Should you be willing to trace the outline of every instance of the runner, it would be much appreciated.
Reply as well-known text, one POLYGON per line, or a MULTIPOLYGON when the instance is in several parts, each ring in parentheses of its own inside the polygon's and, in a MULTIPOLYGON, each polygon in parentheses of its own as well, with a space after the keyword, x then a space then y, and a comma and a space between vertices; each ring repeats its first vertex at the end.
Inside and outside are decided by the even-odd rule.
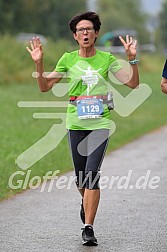
POLYGON ((167 59, 166 61, 163 69, 161 83, 161 88, 162 92, 167 94, 167 59))
POLYGON ((39 38, 34 38, 30 43, 30 47, 26 47, 35 63, 38 74, 37 80, 41 91, 45 92, 49 90, 64 77, 64 73, 68 77, 69 93, 69 102, 66 119, 66 126, 68 133, 68 137, 75 171, 77 187, 82 197, 82 201, 80 213, 82 222, 85 224, 82 233, 83 245, 94 246, 98 244, 94 234, 93 226, 99 202, 100 196, 99 180, 100 178, 100 169, 106 150, 108 143, 111 127, 110 110, 113 109, 111 97, 109 98, 110 91, 108 87, 108 75, 110 71, 120 82, 124 83, 131 88, 137 87, 139 83, 139 79, 136 55, 136 50, 137 42, 127 35, 125 41, 120 35, 120 39, 126 51, 127 58, 133 69, 133 73, 131 77, 129 75, 116 60, 116 59, 111 53, 98 50, 95 47, 95 42, 98 37, 101 24, 99 16, 94 12, 87 12, 74 16, 68 24, 79 47, 78 50, 66 53, 60 58, 54 71, 46 77, 42 74, 45 72, 43 62, 43 51, 39 38))

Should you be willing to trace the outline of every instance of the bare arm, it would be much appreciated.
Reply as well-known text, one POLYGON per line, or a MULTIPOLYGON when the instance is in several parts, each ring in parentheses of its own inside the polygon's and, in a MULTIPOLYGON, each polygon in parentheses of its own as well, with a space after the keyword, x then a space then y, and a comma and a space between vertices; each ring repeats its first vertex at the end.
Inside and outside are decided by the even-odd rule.
MULTIPOLYGON (((139 77, 138 68, 137 64, 131 64, 132 70, 132 74, 131 78, 129 74, 125 69, 121 69, 114 74, 115 77, 122 83, 124 83, 131 88, 136 88, 139 84, 139 77)), ((137 40, 133 41, 132 37, 129 38, 128 34, 126 37, 126 42, 121 36, 119 37, 121 41, 124 46, 128 59, 128 61, 131 61, 135 59, 136 57, 136 52, 137 40)))
POLYGON ((167 79, 163 77, 162 76, 161 84, 161 88, 162 92, 167 94, 167 79))
POLYGON ((61 79, 63 77, 60 73, 56 72, 53 72, 46 76, 45 73, 43 61, 43 53, 42 46, 40 42, 40 39, 38 37, 32 39, 34 40, 30 41, 30 45, 31 49, 28 47, 26 47, 27 50, 30 54, 36 66, 37 77, 37 81, 41 92, 46 92, 51 89, 54 83, 58 83, 61 79))

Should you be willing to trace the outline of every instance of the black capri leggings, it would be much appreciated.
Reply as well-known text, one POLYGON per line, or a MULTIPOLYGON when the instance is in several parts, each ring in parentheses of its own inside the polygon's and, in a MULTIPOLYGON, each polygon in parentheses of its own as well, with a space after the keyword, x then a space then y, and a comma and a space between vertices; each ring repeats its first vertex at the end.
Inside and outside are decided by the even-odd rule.
POLYGON ((79 188, 95 189, 99 189, 100 169, 103 160, 108 143, 109 137, 109 130, 107 129, 99 129, 97 130, 69 130, 68 133, 68 137, 74 166, 75 170, 76 179, 76 183, 79 188))

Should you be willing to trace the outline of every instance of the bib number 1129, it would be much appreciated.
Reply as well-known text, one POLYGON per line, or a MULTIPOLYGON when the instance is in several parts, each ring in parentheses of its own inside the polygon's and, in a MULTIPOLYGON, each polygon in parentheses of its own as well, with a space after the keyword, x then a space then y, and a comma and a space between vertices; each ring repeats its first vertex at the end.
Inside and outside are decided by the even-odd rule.
POLYGON ((84 114, 85 113, 92 113, 90 112, 95 113, 99 112, 100 108, 99 109, 99 105, 86 105, 88 106, 83 106, 81 107, 84 114))
POLYGON ((78 117, 81 119, 95 118, 99 118, 102 117, 103 111, 103 100, 99 99, 82 99, 84 100, 79 100, 77 101, 77 105, 78 117))

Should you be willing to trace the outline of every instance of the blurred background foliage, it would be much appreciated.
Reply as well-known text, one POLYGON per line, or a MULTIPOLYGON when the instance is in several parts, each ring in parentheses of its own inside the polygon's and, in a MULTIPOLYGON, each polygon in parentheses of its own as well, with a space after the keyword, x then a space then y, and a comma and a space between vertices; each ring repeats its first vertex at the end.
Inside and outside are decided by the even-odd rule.
POLYGON ((83 0, 77 1, 69 0, 62 2, 59 0, 50 0, 46 1, 40 0, 33 0, 29 1, 25 0, 0 0, 0 72, 4 74, 0 74, 0 83, 10 83, 14 81, 18 83, 25 83, 33 80, 30 74, 35 70, 30 57, 25 48, 31 38, 31 34, 39 34, 43 35, 47 42, 46 44, 42 42, 43 44, 45 56, 45 65, 47 70, 52 72, 58 60, 65 51, 75 50, 78 46, 74 40, 68 25, 70 19, 75 15, 90 9, 90 3, 93 3, 95 10, 100 16, 102 23, 99 37, 96 43, 97 46, 100 45, 100 39, 108 32, 121 29, 127 29, 136 31, 137 37, 139 44, 154 44, 157 53, 162 54, 162 61, 167 52, 165 50, 167 38, 167 33, 166 29, 167 25, 167 20, 166 16, 167 10, 167 0, 162 0, 161 10, 159 12, 151 14, 145 10, 141 0, 136 1, 132 0, 83 0), (17 38, 23 33, 28 35, 29 39, 27 41, 23 41, 17 38))
POLYGON ((77 13, 85 9, 85 0, 76 1, 70 0, 66 1, 54 0, 45 1, 41 0, 33 0, 29 1, 23 0, 14 0, 16 1, 11 0, 5 1, 7 0, 0 0, 0 16, 1 30, 1 34, 8 33, 15 35, 20 32, 35 33, 39 33, 50 37, 55 40, 62 37, 65 38, 71 38, 69 29, 68 28, 68 23, 71 17, 77 13))
MULTIPOLYGON (((50 1, 36 0, 27 1, 25 0, 0 0, 0 25, 1 23, 0 34, 2 35, 7 33, 14 36, 21 32, 28 33, 38 33, 51 38, 56 41, 61 38, 73 41, 72 40, 72 36, 68 27, 68 23, 72 16, 76 14, 88 10, 88 0, 73 1, 73 0, 62 1, 58 0, 48 0, 50 1)), ((141 0, 136 1, 132 0, 94 0, 96 3, 96 9, 100 16, 102 21, 101 36, 106 32, 123 28, 136 30, 140 41, 140 43, 148 43, 150 39, 150 32, 154 34, 158 41, 157 45, 165 46, 167 38, 167 31, 166 33, 167 21, 166 15, 167 11, 167 0, 162 0, 162 7, 160 13, 155 16, 151 16, 145 12, 141 0)))
POLYGON ((147 33, 148 32, 146 28, 147 17, 146 13, 143 12, 142 7, 141 1, 125 0, 99 0, 99 10, 101 18, 103 21, 102 32, 105 33, 105 32, 114 30, 119 29, 131 29, 136 30, 137 33, 141 43, 148 43, 149 39, 149 37, 147 33))
POLYGON ((164 0, 162 3, 162 7, 160 12, 158 16, 159 18, 159 25, 158 29, 159 33, 159 42, 161 41, 164 48, 166 48, 167 46, 167 0, 164 0))

